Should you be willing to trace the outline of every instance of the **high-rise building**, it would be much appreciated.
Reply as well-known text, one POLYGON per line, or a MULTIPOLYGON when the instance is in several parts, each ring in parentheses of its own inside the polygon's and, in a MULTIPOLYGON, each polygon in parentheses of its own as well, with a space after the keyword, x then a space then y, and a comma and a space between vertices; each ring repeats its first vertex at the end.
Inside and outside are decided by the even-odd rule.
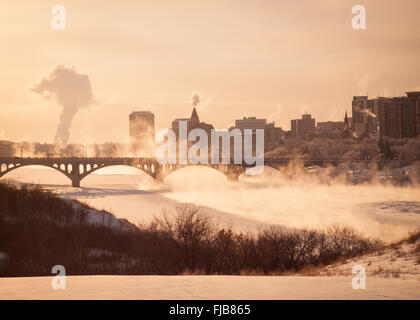
POLYGON ((368 110, 368 96, 355 96, 353 97, 352 106, 352 125, 353 131, 357 125, 357 124, 365 122, 364 121, 364 110, 368 110))
POLYGON ((354 133, 359 137, 368 134, 376 134, 377 132, 378 123, 377 118, 378 106, 376 101, 368 98, 368 96, 354 96, 352 103, 352 120, 351 127, 354 133))
POLYGON ((379 131, 381 137, 399 138, 410 137, 415 137, 420 135, 420 92, 407 92, 407 97, 379 98, 377 99, 378 107, 379 131))
POLYGON ((370 99, 366 96, 357 96, 353 97, 352 106, 352 129, 358 137, 364 134, 372 134, 379 133, 379 136, 384 137, 396 138, 413 137, 420 135, 420 92, 406 92, 407 96, 397 97, 379 97, 374 99, 370 99))
POLYGON ((408 111, 407 118, 409 119, 407 122, 407 129, 406 131, 408 136, 412 137, 420 135, 420 91, 417 91, 413 92, 406 92, 407 96, 408 104, 408 111))
POLYGON ((149 157, 154 156, 155 136, 154 114, 149 111, 138 111, 132 112, 129 116, 129 130, 131 150, 134 155, 140 157, 149 157))
POLYGON ((303 114, 301 119, 299 119, 291 120, 291 133, 293 137, 308 138, 314 134, 315 130, 315 119, 311 118, 311 114, 303 114))

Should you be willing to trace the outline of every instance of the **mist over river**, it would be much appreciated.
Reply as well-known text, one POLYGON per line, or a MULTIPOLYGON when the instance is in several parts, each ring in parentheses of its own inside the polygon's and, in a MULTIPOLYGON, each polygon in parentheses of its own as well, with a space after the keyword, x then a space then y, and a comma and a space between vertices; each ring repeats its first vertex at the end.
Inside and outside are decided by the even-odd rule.
POLYGON ((266 169, 263 175, 257 178, 242 176, 239 182, 227 182, 225 176, 218 172, 204 167, 190 167, 175 172, 166 178, 164 183, 155 182, 151 177, 134 168, 119 166, 101 169, 83 179, 80 188, 71 187, 70 180, 53 169, 35 166, 30 166, 12 171, 0 180, 14 180, 20 182, 40 184, 66 198, 72 198, 84 202, 97 209, 110 211, 119 218, 124 218, 134 223, 148 223, 154 215, 160 215, 163 211, 172 212, 178 202, 196 203, 220 225, 227 225, 238 231, 254 231, 268 224, 278 224, 293 227, 311 227, 324 228, 334 224, 342 224, 351 226, 363 233, 387 241, 397 240, 407 235, 408 231, 420 228, 420 189, 416 187, 396 187, 391 185, 375 184, 353 185, 338 181, 330 184, 322 183, 309 176, 297 176, 292 179, 287 179, 278 172, 266 169))

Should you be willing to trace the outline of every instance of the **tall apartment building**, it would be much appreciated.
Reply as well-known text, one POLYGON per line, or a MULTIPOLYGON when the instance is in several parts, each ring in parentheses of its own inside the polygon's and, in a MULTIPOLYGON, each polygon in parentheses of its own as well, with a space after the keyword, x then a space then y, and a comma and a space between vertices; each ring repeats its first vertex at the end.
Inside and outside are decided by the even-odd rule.
POLYGON ((416 91, 414 92, 406 92, 408 104, 406 117, 408 120, 406 123, 406 132, 407 136, 414 137, 420 135, 420 91, 416 91))
POLYGON ((134 155, 140 157, 149 157, 154 156, 155 136, 154 114, 149 111, 138 111, 132 112, 129 116, 129 131, 131 150, 134 155))
POLYGON ((377 104, 375 100, 369 100, 367 96, 354 96, 352 103, 352 122, 351 127, 353 131, 357 136, 361 136, 365 134, 376 134, 378 125, 377 116, 378 108, 377 104))
POLYGON ((370 99, 366 96, 357 96, 353 97, 352 106, 352 130, 359 136, 365 133, 371 134, 374 133, 379 133, 379 136, 384 137, 396 138, 413 137, 420 135, 420 91, 415 92, 406 92, 407 96, 397 97, 379 97, 374 99, 370 99))
POLYGON ((376 99, 378 106, 379 134, 383 137, 397 138, 414 137, 420 135, 420 92, 407 92, 407 97, 380 98, 376 99))
POLYGON ((352 128, 354 129, 355 126, 359 123, 363 123, 364 119, 364 114, 363 110, 367 110, 368 108, 368 96, 355 96, 353 97, 352 106, 352 128))
POLYGON ((312 135, 315 131, 315 119, 311 118, 311 114, 303 114, 301 119, 297 119, 291 120, 291 135, 294 137, 306 138, 312 135))

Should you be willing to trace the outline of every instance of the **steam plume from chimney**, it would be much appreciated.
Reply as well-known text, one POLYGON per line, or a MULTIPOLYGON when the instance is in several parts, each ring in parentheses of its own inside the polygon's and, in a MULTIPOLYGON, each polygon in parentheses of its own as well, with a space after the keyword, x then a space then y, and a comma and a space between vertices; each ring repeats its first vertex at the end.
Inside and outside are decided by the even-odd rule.
POLYGON ((369 117, 374 118, 376 118, 376 116, 370 109, 366 109, 359 107, 361 106, 356 105, 355 107, 355 111, 357 111, 365 114, 369 117))
POLYGON ((74 66, 70 67, 59 65, 52 70, 49 75, 42 77, 40 81, 34 84, 31 89, 34 92, 42 95, 47 99, 54 95, 58 103, 62 108, 55 137, 55 142, 67 143, 70 135, 70 131, 73 119, 76 114, 81 108, 89 106, 93 100, 93 96, 89 77, 85 74, 79 73, 74 66))
POLYGON ((192 104, 194 107, 200 104, 200 97, 198 93, 194 93, 192 96, 192 104))

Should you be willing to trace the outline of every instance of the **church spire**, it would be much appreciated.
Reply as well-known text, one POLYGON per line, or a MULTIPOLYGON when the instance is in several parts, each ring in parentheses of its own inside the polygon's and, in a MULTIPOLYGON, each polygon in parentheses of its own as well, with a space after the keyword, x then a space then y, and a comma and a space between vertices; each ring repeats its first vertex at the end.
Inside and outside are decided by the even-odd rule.
POLYGON ((349 128, 349 122, 348 120, 347 109, 345 113, 344 124, 344 130, 350 129, 349 128))
POLYGON ((348 117, 347 112, 347 110, 346 109, 344 120, 344 125, 342 135, 343 138, 350 138, 352 135, 351 131, 348 117))
POLYGON ((190 118, 190 122, 193 124, 198 125, 200 123, 198 115, 195 107, 194 107, 190 118))

